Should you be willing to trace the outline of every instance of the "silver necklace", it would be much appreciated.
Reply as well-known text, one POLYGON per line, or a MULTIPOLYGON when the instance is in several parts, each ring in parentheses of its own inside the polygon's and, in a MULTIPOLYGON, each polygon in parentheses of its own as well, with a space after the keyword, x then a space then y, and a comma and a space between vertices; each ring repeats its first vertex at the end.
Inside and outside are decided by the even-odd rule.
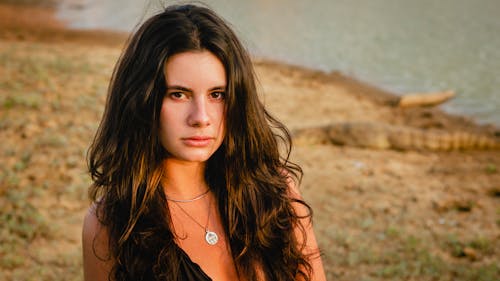
MULTIPOLYGON (((177 205, 180 209, 183 212, 193 221, 203 229, 205 230, 205 241, 210 245, 215 245, 218 241, 218 236, 214 231, 210 231, 208 228, 209 221, 211 212, 210 211, 211 203, 212 201, 210 197, 209 201, 208 212, 207 221, 204 227, 203 225, 202 225, 196 220, 186 211, 177 203, 183 201, 180 201, 170 200, 177 205)), ((192 201, 199 199, 200 198, 198 198, 192 199, 192 201)), ((200 195, 203 196, 207 193, 200 195)))
POLYGON ((166 196, 165 196, 167 200, 174 202, 185 203, 187 203, 195 201, 200 199, 204 197, 210 190, 211 189, 207 189, 205 192, 200 195, 197 196, 191 199, 183 199, 185 200, 179 199, 173 199, 166 196))

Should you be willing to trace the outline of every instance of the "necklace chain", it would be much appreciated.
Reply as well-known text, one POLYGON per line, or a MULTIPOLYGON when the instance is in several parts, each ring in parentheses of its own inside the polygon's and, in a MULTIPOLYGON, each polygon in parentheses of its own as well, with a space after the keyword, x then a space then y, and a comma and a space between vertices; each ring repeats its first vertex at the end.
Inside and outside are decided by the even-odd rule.
POLYGON ((178 203, 187 203, 191 202, 196 201, 202 198, 206 195, 207 195, 210 190, 211 189, 207 189, 205 192, 191 199, 173 199, 166 196, 166 199, 173 202, 178 203))
MULTIPOLYGON (((185 214, 193 221, 203 229, 206 231, 208 230, 208 227, 210 215, 211 199, 209 201, 208 212, 207 221, 204 227, 202 224, 201 224, 195 219, 185 210, 181 207, 178 201, 172 200, 171 201, 175 203, 180 209, 184 214, 185 214)), ((204 195, 203 193, 202 197, 204 195)))
POLYGON ((205 226, 202 225, 195 219, 185 210, 183 209, 179 203, 179 202, 171 200, 177 206, 178 206, 181 211, 188 216, 188 217, 205 231, 205 241, 210 245, 215 245, 218 241, 218 235, 214 232, 209 230, 208 227, 210 218, 211 210, 211 205, 212 201, 210 197, 209 200, 208 211, 207 220, 205 226))

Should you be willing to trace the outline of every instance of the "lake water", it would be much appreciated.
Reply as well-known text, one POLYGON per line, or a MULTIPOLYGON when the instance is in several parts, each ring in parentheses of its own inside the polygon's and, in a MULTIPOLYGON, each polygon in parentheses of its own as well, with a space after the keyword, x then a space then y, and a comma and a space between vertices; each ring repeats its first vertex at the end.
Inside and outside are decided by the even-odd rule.
MULTIPOLYGON (((452 89, 456 91, 458 97, 444 104, 443 108, 448 112, 467 115, 482 123, 500 124, 500 0, 318 0, 314 1, 292 0, 248 0, 244 1, 216 0, 206 0, 207 4, 229 21, 252 53, 257 56, 328 71, 336 70, 399 94, 414 92, 428 92, 452 89)), ((68 0, 59 6, 59 16, 76 28, 105 28, 131 32, 136 24, 156 11, 162 6, 177 1, 101 0, 68 0)))

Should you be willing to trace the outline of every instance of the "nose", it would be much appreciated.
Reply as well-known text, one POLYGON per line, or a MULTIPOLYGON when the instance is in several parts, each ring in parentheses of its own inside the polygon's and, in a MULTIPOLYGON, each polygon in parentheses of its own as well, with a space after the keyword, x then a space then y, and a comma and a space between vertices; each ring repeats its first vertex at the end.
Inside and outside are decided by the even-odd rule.
POLYGON ((206 98, 201 97, 199 98, 194 98, 193 101, 191 108, 191 111, 188 118, 188 123, 190 126, 197 127, 205 127, 209 125, 210 125, 210 121, 208 109, 208 106, 206 98))

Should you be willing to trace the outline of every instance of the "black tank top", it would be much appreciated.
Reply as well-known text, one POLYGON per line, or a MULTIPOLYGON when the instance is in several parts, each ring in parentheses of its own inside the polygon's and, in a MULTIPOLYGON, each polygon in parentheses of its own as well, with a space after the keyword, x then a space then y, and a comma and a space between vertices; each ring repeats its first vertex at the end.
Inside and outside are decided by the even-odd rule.
POLYGON ((181 249, 181 248, 177 246, 179 252, 180 262, 179 261, 180 267, 180 279, 188 281, 212 281, 212 279, 203 271, 199 265, 192 261, 185 251, 181 249))

